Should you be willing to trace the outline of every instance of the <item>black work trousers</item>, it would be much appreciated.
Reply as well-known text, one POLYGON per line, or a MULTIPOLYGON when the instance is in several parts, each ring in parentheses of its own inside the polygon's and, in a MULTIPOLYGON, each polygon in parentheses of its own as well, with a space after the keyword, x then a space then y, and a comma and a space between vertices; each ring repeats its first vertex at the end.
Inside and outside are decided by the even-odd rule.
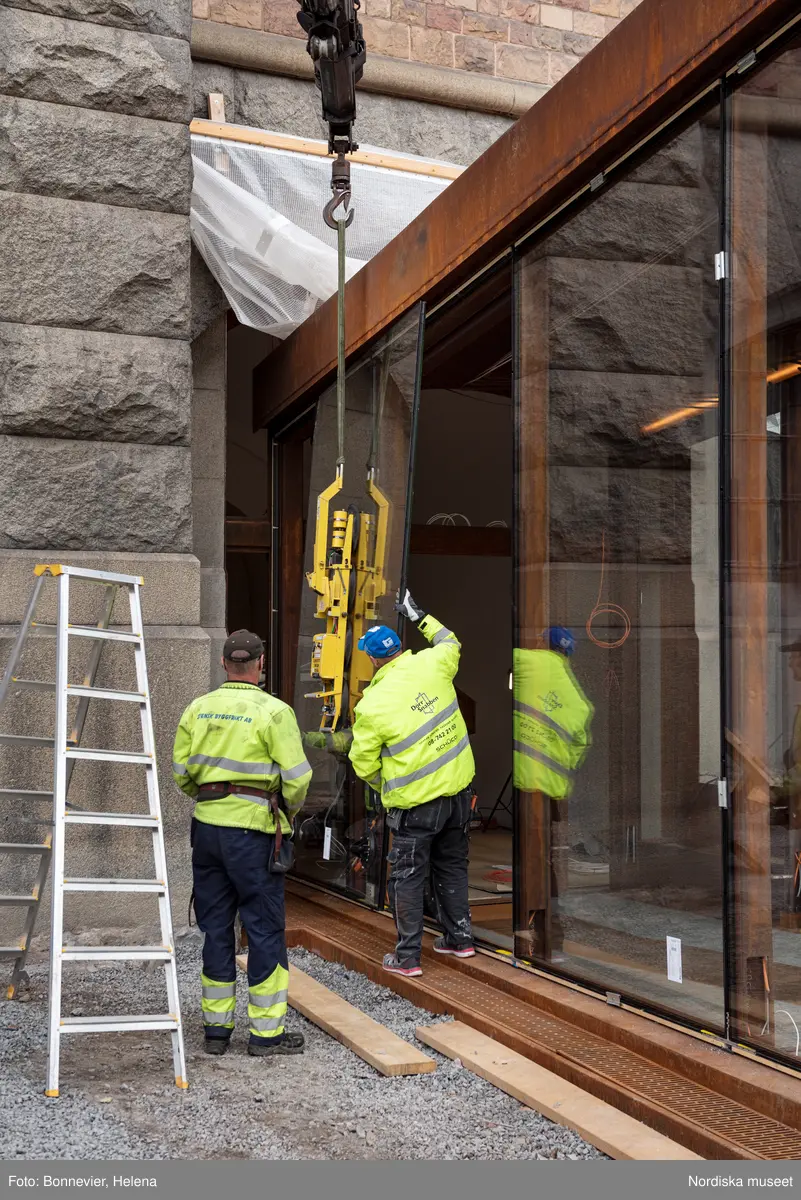
POLYGON ((398 960, 403 966, 420 965, 424 917, 424 890, 430 873, 434 901, 448 944, 454 947, 472 945, 472 931, 468 895, 468 837, 473 791, 470 787, 455 795, 441 797, 409 809, 389 809, 387 815, 387 825, 394 834, 388 860, 390 869, 388 892, 398 934, 396 954, 398 960))

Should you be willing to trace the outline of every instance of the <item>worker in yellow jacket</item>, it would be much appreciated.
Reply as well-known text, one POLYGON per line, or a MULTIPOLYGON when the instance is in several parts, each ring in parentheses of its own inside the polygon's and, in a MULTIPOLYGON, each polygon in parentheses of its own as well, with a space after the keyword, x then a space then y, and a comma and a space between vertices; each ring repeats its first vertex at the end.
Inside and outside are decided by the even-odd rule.
POLYGON ((396 953, 384 956, 384 969, 408 977, 422 974, 421 961, 425 884, 430 869, 436 903, 445 934, 434 942, 435 952, 465 957, 475 955, 468 898, 468 834, 473 798, 474 759, 453 683, 459 665, 460 645, 456 635, 416 605, 407 590, 397 608, 418 627, 432 646, 420 652, 403 651, 398 634, 387 626, 372 626, 358 642, 370 658, 376 673, 354 711, 353 742, 348 756, 358 776, 379 792, 393 836, 388 891, 398 933, 396 953))
POLYGON ((521 790, 542 792, 556 800, 570 796, 576 772, 590 747, 589 728, 593 710, 568 663, 576 647, 572 634, 564 627, 553 627, 544 634, 547 649, 515 649, 513 653, 514 709, 514 785, 521 790))
POLYGON ((567 850, 567 800, 572 790, 577 770, 582 764, 590 746, 590 727, 593 709, 583 692, 568 661, 575 651, 575 641, 568 628, 553 626, 542 635, 546 648, 513 650, 514 711, 513 782, 521 793, 540 793, 550 798, 550 831, 551 941, 552 961, 561 961, 563 933, 558 905, 559 883, 556 861, 558 854, 567 850))
POLYGON ((221 687, 193 701, 180 719, 173 751, 173 775, 182 792, 196 800, 192 825, 194 899, 198 925, 205 935, 201 981, 205 1048, 209 1054, 224 1054, 235 1026, 235 919, 238 911, 248 936, 249 1055, 262 1056, 302 1053, 304 1036, 284 1030, 289 978, 285 934, 284 881, 287 841, 292 833, 292 820, 304 802, 312 773, 304 754, 294 711, 258 687, 265 649, 258 636, 243 629, 230 635, 224 644, 222 662, 228 679, 221 687))

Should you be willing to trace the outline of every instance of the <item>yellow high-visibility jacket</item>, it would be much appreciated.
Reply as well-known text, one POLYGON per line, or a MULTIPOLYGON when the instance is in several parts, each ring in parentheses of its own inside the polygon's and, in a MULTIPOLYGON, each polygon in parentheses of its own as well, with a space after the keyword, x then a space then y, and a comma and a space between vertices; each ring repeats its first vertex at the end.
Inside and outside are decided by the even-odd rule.
MULTIPOLYGON (((288 705, 252 684, 228 681, 219 688, 194 700, 183 713, 176 735, 173 753, 173 773, 176 783, 187 796, 194 797, 203 784, 229 782, 267 789, 270 794, 281 792, 290 820, 303 804, 313 772, 305 757, 295 714, 288 705)), ((275 823, 269 796, 261 797, 233 794, 227 797, 198 801, 194 811, 195 819, 206 823, 275 833, 275 823)), ((284 832, 291 833, 291 826, 282 812, 281 825, 284 832)))
POLYGON ((572 790, 576 770, 584 759, 590 744, 589 730, 593 709, 579 685, 567 659, 560 653, 544 649, 533 650, 515 649, 513 653, 514 721, 513 779, 515 787, 525 791, 540 791, 556 800, 566 798, 572 790))
POLYGON ((453 683, 459 664, 460 644, 455 635, 432 616, 425 617, 418 626, 432 647, 417 653, 409 651, 378 669, 354 711, 353 742, 348 756, 357 774, 380 793, 384 808, 411 808, 442 796, 455 795, 470 784, 475 772, 473 755, 453 683))

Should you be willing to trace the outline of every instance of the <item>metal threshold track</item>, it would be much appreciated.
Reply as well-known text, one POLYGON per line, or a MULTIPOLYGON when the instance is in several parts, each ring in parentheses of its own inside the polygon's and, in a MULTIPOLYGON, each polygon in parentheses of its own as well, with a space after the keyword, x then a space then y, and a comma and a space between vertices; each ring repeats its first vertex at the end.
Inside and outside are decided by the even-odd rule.
POLYGON ((446 960, 424 950, 424 975, 416 978, 393 976, 380 969, 384 953, 394 948, 393 928, 344 903, 333 908, 330 895, 315 902, 315 893, 296 888, 287 895, 288 941, 360 972, 431 1012, 447 1013, 481 1031, 703 1156, 715 1160, 736 1159, 801 1160, 801 1131, 768 1116, 718 1090, 714 1090, 615 1042, 538 1008, 532 1001, 520 998, 471 974, 468 963, 446 960))

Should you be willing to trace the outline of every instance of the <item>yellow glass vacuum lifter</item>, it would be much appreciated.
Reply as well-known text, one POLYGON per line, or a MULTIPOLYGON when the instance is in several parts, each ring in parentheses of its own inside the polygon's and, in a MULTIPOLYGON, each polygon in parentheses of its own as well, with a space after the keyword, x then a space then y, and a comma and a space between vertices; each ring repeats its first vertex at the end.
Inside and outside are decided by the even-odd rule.
POLYGON ((389 517, 389 501, 377 485, 374 471, 369 471, 366 490, 376 507, 376 514, 338 509, 330 516, 331 501, 342 489, 342 468, 338 466, 335 480, 318 496, 315 533, 314 569, 307 573, 308 584, 318 595, 315 616, 326 621, 326 630, 314 635, 310 675, 322 683, 321 690, 307 694, 307 698, 323 699, 320 729, 329 732, 352 722, 354 709, 373 673, 368 656, 358 648, 358 639, 377 618, 377 604, 389 587, 384 575, 389 517), (354 562, 353 542, 355 522, 358 516, 358 536, 354 562))

